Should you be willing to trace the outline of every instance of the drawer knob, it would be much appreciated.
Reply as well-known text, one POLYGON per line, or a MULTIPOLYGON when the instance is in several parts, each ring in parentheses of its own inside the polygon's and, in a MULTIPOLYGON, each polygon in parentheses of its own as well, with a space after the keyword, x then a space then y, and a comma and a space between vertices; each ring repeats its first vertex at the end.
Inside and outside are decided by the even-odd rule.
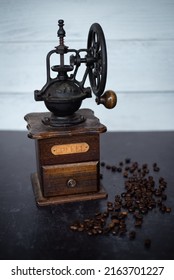
POLYGON ((67 182, 67 187, 74 188, 76 185, 76 180, 72 179, 69 179, 67 182))

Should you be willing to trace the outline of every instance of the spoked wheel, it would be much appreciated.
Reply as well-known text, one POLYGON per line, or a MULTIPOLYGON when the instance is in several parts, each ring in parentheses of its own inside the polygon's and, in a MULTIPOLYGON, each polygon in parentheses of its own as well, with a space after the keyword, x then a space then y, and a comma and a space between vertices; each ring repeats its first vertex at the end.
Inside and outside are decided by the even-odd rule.
POLYGON ((107 75, 107 53, 105 39, 103 31, 101 27, 98 23, 94 23, 90 28, 88 36, 87 47, 90 52, 90 56, 93 57, 93 62, 89 67, 89 78, 91 86, 92 89, 94 94, 99 98, 103 94, 105 87, 107 75))

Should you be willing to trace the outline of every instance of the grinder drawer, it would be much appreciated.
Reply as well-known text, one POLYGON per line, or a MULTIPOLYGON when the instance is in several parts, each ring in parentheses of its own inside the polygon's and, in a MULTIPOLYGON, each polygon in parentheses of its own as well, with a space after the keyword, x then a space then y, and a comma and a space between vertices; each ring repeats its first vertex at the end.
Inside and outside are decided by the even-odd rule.
POLYGON ((42 166, 43 185, 44 197, 63 195, 84 193, 97 192, 99 185, 99 161, 92 161, 90 162, 86 162, 71 164, 49 165, 42 166))

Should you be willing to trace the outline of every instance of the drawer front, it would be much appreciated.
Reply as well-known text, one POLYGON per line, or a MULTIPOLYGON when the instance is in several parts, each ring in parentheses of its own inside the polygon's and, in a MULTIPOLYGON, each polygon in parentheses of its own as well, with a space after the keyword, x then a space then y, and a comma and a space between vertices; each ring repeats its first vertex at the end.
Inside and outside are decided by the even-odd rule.
POLYGON ((53 196, 84 193, 97 192, 99 183, 99 165, 98 161, 93 162, 89 162, 72 164, 65 164, 50 166, 42 166, 43 186, 44 196, 46 197, 53 196))
POLYGON ((75 163, 89 161, 99 161, 99 134, 91 134, 91 135, 60 137, 53 138, 49 139, 42 139, 36 141, 36 150, 37 156, 41 166, 46 165, 50 165, 70 163, 75 163))

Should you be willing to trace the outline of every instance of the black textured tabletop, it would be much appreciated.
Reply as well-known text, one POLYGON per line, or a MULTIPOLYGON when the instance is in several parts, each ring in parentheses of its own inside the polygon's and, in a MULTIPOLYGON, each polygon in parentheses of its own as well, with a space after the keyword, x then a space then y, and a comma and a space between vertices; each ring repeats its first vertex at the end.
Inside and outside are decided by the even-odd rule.
MULTIPOLYGON (((84 259, 174 259, 174 137, 174 132, 109 132, 101 135, 101 161, 102 165, 100 171, 102 175, 102 183, 108 193, 108 198, 103 200, 89 201, 37 208, 35 202, 30 180, 30 174, 36 171, 34 140, 27 139, 27 132, 0 131, 0 259, 84 259), (142 201, 137 201, 135 186, 140 174, 142 175, 143 169, 147 171, 143 175, 143 181, 138 181, 138 185, 144 183, 143 190, 153 200, 151 206, 140 206, 142 201), (122 230, 113 227, 113 221, 120 220, 119 212, 125 215, 122 219, 122 230), (103 231, 95 232, 97 228, 95 222, 97 218, 102 220, 103 231), (125 206, 125 196, 133 201, 134 205, 125 206), (146 189, 150 179, 154 181, 151 192, 146 189), (139 225, 135 224, 137 212, 141 221, 139 225), (130 184, 135 191, 128 196, 130 184), (91 223, 87 229, 83 227, 90 219, 91 223), (116 209, 118 199, 122 208, 116 209), (103 213, 108 213, 108 217, 103 218, 103 213), (164 185, 160 193, 158 189, 162 185, 164 185), (132 239, 132 231, 135 235, 132 239), (84 229, 77 230, 80 227, 84 229)), ((141 190, 139 200, 143 199, 141 190)))

